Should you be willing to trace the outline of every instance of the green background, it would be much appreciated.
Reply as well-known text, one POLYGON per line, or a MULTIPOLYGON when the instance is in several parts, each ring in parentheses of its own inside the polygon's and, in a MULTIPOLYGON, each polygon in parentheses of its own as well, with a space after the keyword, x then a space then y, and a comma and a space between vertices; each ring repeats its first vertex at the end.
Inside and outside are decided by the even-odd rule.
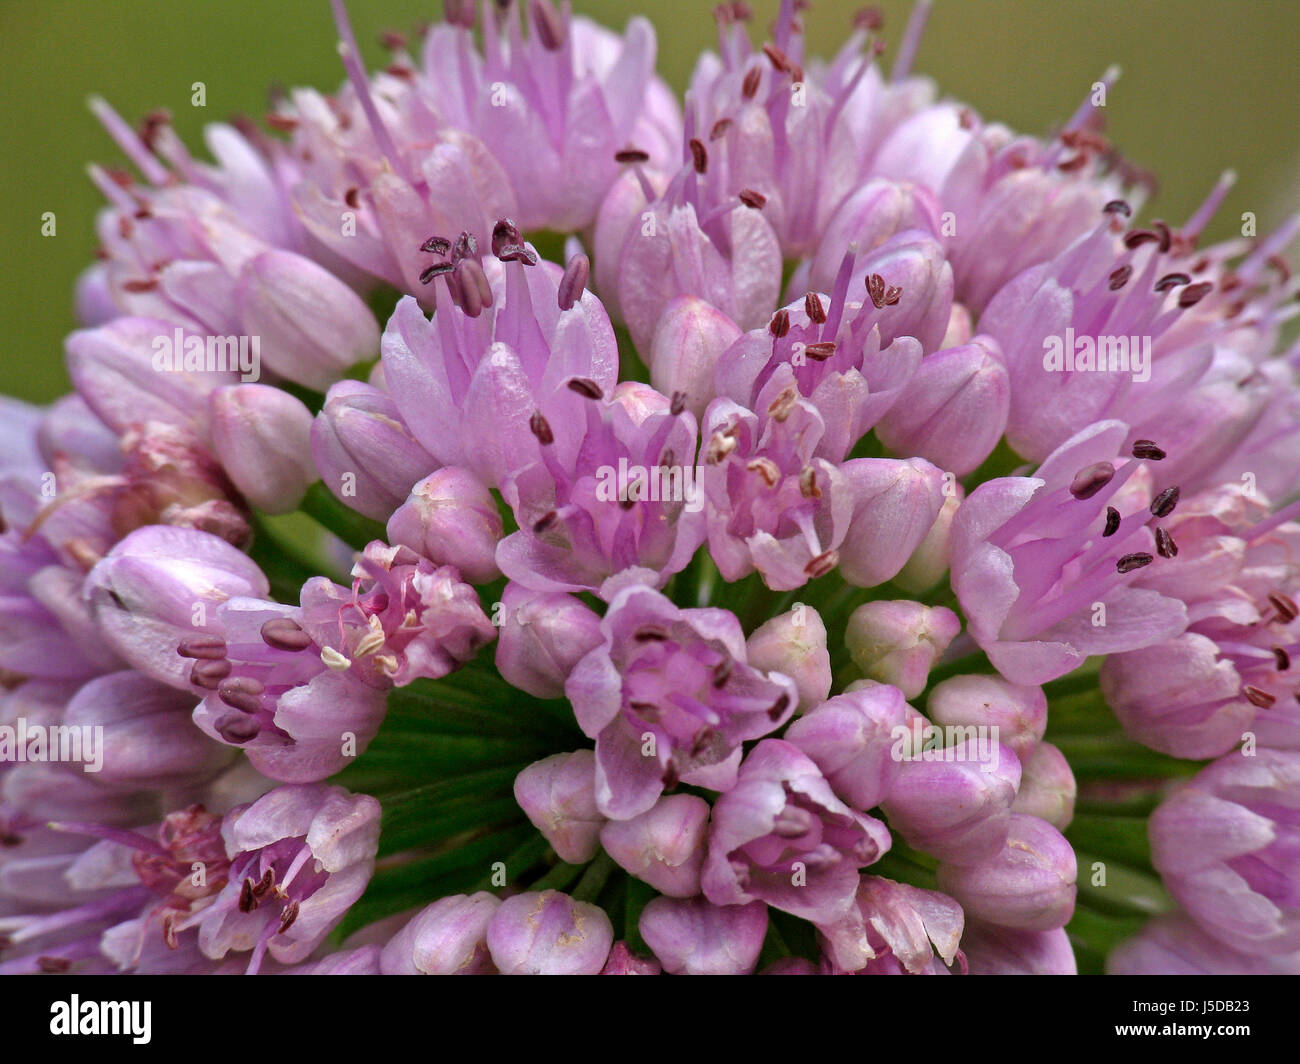
MULTIPOLYGON (((101 200, 84 173, 87 162, 120 163, 118 151, 84 107, 87 94, 100 93, 131 122, 156 106, 171 109, 180 135, 197 151, 201 125, 238 113, 263 114, 269 85, 311 84, 332 91, 342 79, 327 0, 0 0, 0 232, 7 266, 0 289, 0 390, 42 401, 66 389, 61 340, 71 327, 72 283, 94 254, 93 218, 101 200), (207 109, 190 107, 190 85, 197 80, 207 84, 207 109), (56 212, 58 236, 41 237, 41 215, 56 212)), ((1225 167, 1236 168, 1240 182, 1207 235, 1218 238, 1237 231, 1242 211, 1255 211, 1262 234, 1300 204, 1296 175, 1300 147, 1295 108, 1300 98, 1300 0, 937 0, 918 58, 917 69, 936 78, 942 92, 965 100, 986 116, 1028 132, 1042 132, 1069 115, 1108 65, 1118 62, 1124 73, 1107 106, 1110 136, 1134 162, 1157 171, 1163 187, 1146 211, 1176 222, 1186 218, 1225 167)), ((715 41, 710 0, 575 0, 576 10, 618 27, 636 10, 649 16, 659 32, 661 72, 677 90, 684 85, 698 51, 715 41)), ((441 0, 351 0, 353 22, 372 68, 384 60, 376 35, 441 14, 441 0)), ((829 53, 841 42, 858 0, 818 0, 807 19, 812 50, 829 53)), ((911 3, 887 0, 885 37, 893 52, 911 3)), ((753 0, 762 26, 776 9, 776 0, 753 0)))

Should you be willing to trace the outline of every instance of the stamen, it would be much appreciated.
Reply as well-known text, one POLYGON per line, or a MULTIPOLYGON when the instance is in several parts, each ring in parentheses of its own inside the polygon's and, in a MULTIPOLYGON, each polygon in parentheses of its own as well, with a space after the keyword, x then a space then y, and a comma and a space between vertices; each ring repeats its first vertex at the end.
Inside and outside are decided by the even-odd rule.
POLYGON ((300 652, 310 647, 314 641, 297 622, 288 617, 279 617, 267 621, 261 626, 260 634, 265 644, 273 648, 288 652, 300 652))
POLYGON ((1164 558, 1174 558, 1178 553, 1177 545, 1168 531, 1162 527, 1157 527, 1155 531, 1155 540, 1158 554, 1164 558))
POLYGON ((582 296, 590 276, 590 262, 586 255, 579 254, 574 256, 569 262, 559 284, 557 297, 559 308, 564 311, 570 310, 582 296))
POLYGON ((189 676, 190 682, 196 686, 209 690, 217 690, 221 681, 231 673, 233 666, 229 660, 224 658, 219 660, 204 660, 196 661, 192 667, 189 676))
POLYGON ((1247 700, 1257 707, 1265 709, 1271 708, 1277 701, 1276 696, 1252 685, 1245 685, 1241 691, 1247 700))
POLYGON ((1154 559, 1150 553, 1142 552, 1135 552, 1120 557, 1115 565, 1118 573, 1127 573, 1149 565, 1154 559))
POLYGON ((1166 457, 1166 452, 1152 441, 1145 439, 1138 439, 1134 444, 1131 452, 1134 458, 1152 461, 1160 461, 1166 457))
POLYGON ((1283 622, 1288 624, 1295 620, 1300 614, 1300 608, 1294 600, 1281 592, 1269 592, 1267 597, 1270 604, 1283 622))
POLYGON ((1179 295, 1177 303, 1179 307, 1188 308, 1201 301, 1213 288, 1213 283, 1208 281, 1185 287, 1179 295))
POLYGON ((566 27, 565 22, 550 0, 531 0, 530 10, 536 35, 543 47, 549 51, 558 51, 564 46, 566 38, 566 27))
POLYGON ((1109 537, 1113 535, 1118 531, 1121 521, 1121 517, 1119 512, 1114 506, 1108 506, 1106 516, 1105 526, 1102 532, 1102 537, 1109 537))
POLYGON ((1088 466, 1076 473, 1069 487, 1070 494, 1076 499, 1085 500, 1095 495, 1110 483, 1116 472, 1115 468, 1111 463, 1102 461, 1088 466))
POLYGON ((1150 511, 1152 515, 1158 518, 1168 517, 1174 510, 1180 497, 1180 490, 1177 486, 1166 489, 1157 495, 1150 505, 1150 511))
POLYGON ((810 320, 816 324, 824 324, 827 319, 826 310, 818 295, 813 292, 808 292, 805 297, 805 311, 810 320))
POLYGON ((707 170, 708 160, 708 155, 704 144, 698 138, 691 138, 689 144, 694 170, 699 174, 705 174, 707 170))
POLYGON ((790 319, 788 311, 783 308, 775 313, 769 324, 769 331, 775 338, 779 339, 787 335, 790 329, 790 319))
POLYGON ((209 660, 219 660, 227 657, 227 645, 224 639, 219 636, 207 635, 197 635, 183 638, 177 648, 178 655, 187 658, 209 660))
POLYGON ((591 400, 600 400, 604 397, 603 392, 595 382, 587 378, 578 378, 574 377, 567 382, 567 386, 570 390, 591 400))
POLYGON ((640 164, 648 162, 650 158, 649 153, 643 150, 635 148, 626 148, 616 152, 614 157, 616 162, 620 164, 640 164))
POLYGON ((767 199, 764 195, 752 189, 744 188, 739 192, 738 197, 742 204, 752 209, 761 209, 765 206, 767 199))
POLYGON ((218 696, 223 703, 244 713, 253 714, 259 713, 262 708, 261 696, 265 691, 265 686, 259 681, 251 677, 240 676, 225 680, 218 686, 218 696))

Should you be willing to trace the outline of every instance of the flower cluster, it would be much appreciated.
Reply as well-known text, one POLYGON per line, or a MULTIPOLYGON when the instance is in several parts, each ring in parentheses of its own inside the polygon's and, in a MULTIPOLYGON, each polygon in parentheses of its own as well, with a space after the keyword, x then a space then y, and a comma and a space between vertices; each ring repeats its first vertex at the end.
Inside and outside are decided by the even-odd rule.
POLYGON ((1109 73, 1051 137, 1020 136, 947 99, 911 70, 929 5, 919 2, 886 75, 881 16, 863 12, 829 63, 804 54, 805 3, 787 0, 761 43, 743 2, 717 6, 718 49, 700 57, 681 102, 655 74, 655 32, 643 18, 616 35, 550 0, 455 1, 414 39, 388 33, 389 66, 366 71, 342 0, 332 0, 346 79, 337 92, 281 92, 264 121, 211 125, 200 162, 157 112, 135 129, 100 99, 91 106, 133 170, 90 168, 106 200, 65 355, 76 392, 44 409, 5 400, 0 450, 0 972, 490 974, 1065 974, 1109 965, 1113 971, 1300 972, 1300 357, 1279 338, 1300 289, 1282 257, 1300 218, 1266 238, 1199 246, 1230 179, 1183 225, 1136 220, 1149 181, 1103 135, 1109 73))

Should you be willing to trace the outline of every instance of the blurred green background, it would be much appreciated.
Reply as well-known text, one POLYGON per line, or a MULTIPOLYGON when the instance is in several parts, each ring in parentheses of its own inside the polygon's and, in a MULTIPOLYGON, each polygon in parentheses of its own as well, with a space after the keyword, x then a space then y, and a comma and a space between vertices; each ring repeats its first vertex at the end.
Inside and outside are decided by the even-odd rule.
MULTIPOLYGON (((309 84, 332 90, 342 79, 327 0, 0 0, 0 135, 3 203, 0 222, 8 278, 1 287, 0 390, 35 400, 49 399, 66 389, 61 340, 72 326, 72 283, 94 254, 93 216, 101 201, 84 173, 87 161, 119 163, 119 153, 84 107, 87 94, 102 93, 131 122, 159 105, 172 111, 179 133, 195 149, 202 124, 238 113, 263 114, 269 85, 309 84), (207 109, 190 107, 190 85, 197 80, 207 84, 207 109), (56 212, 57 237, 41 237, 41 215, 56 212)), ((1240 181, 1208 236, 1218 238, 1237 230, 1242 211, 1256 212, 1261 234, 1300 205, 1299 65, 1300 3, 1296 0, 937 0, 916 67, 937 79, 942 93, 964 99, 985 115, 1031 133, 1044 131, 1070 114, 1108 65, 1118 62, 1124 73, 1107 106, 1110 136, 1130 158, 1158 173, 1163 187, 1146 212, 1177 221, 1186 217, 1225 167, 1236 168, 1240 181)), ((659 32, 661 72, 676 89, 683 87, 699 50, 715 41, 710 0, 573 0, 576 10, 618 27, 635 11, 649 15, 659 32)), ((350 0, 355 27, 372 67, 384 60, 377 34, 441 15, 441 0, 350 0)), ((818 0, 807 18, 812 48, 828 54, 841 42, 858 0, 818 0)), ((911 6, 910 0, 884 0, 885 34, 892 54, 911 6)), ((753 0, 759 25, 767 26, 778 0, 753 0)))

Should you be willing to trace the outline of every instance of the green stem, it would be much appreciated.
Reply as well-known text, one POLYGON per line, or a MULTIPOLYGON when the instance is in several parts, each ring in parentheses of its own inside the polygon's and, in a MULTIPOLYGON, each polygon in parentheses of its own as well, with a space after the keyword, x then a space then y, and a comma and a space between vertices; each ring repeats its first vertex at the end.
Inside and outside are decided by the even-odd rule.
POLYGON ((596 858, 587 865, 581 879, 571 893, 575 900, 587 902, 595 901, 616 866, 608 854, 602 851, 596 858))
POLYGON ((383 525, 349 508, 336 498, 321 481, 317 481, 308 490, 300 509, 355 550, 362 550, 374 539, 386 540, 386 532, 383 525))

